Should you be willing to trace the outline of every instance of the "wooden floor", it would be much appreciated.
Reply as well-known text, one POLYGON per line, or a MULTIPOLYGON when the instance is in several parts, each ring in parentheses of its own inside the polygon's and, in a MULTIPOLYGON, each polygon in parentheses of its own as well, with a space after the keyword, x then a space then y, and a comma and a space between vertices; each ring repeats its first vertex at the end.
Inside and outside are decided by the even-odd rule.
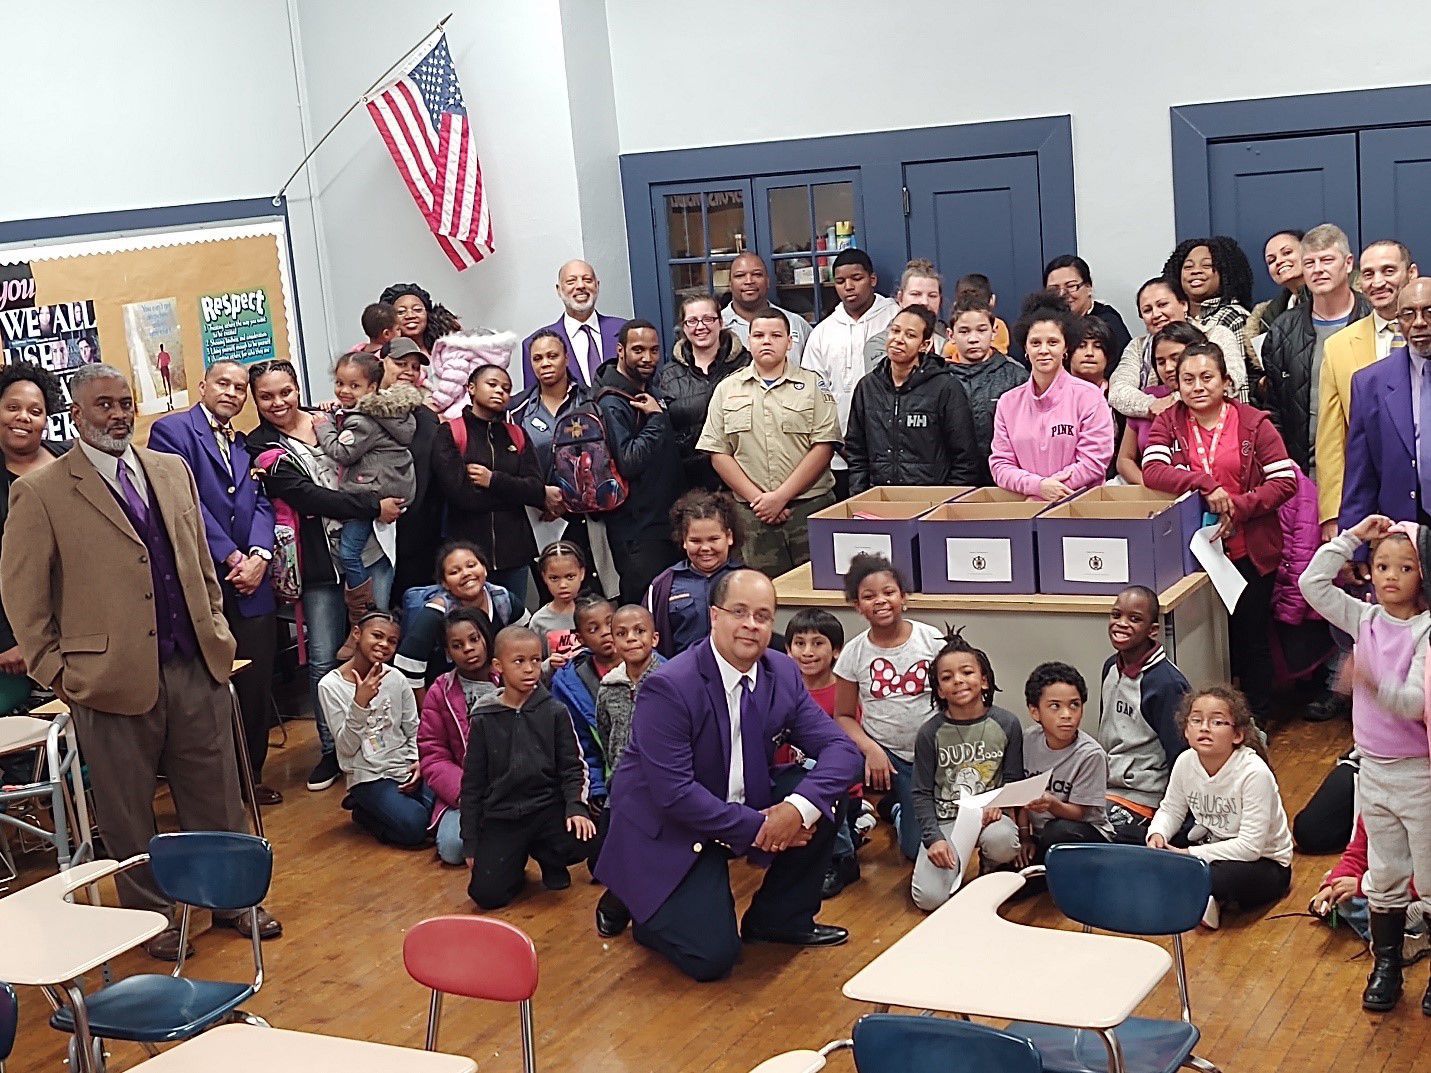
MULTIPOLYGON (((719 984, 692 985, 626 937, 600 940, 590 923, 598 890, 576 869, 573 889, 557 894, 541 891, 532 868, 528 894, 499 915, 530 932, 538 947, 542 975, 535 1014, 539 1068, 570 1073, 741 1072, 774 1053, 842 1037, 865 1008, 842 997, 840 984, 921 919, 908 897, 909 865, 899 858, 886 824, 862 853, 864 878, 826 906, 823 919, 849 927, 852 941, 839 949, 799 953, 766 945, 750 948, 732 978, 719 984)), ((428 915, 469 912, 464 871, 441 867, 431 851, 402 852, 378 846, 355 830, 339 807, 341 787, 317 795, 304 792, 303 779, 316 756, 311 724, 293 724, 289 745, 270 754, 269 781, 284 791, 287 802, 265 813, 279 861, 269 906, 285 924, 285 937, 265 945, 269 981, 249 1008, 281 1026, 420 1047, 428 999, 403 971, 400 948, 405 928, 428 915)), ((1278 913, 1303 911, 1331 858, 1297 858, 1293 893, 1261 917, 1225 915, 1222 930, 1188 937, 1194 1016, 1204 1031, 1199 1053, 1226 1070, 1302 1073, 1313 1070, 1408 1071, 1430 1069, 1431 1021, 1418 1011, 1428 963, 1410 969, 1407 1000, 1389 1016, 1368 1016, 1358 1005, 1368 959, 1345 928, 1335 933, 1304 918, 1267 919, 1278 913)), ((474 1057, 483 1073, 506 1073, 522 1069, 516 1009, 449 999, 441 1048, 474 1057)), ((1273 757, 1290 814, 1305 801, 1344 745, 1348 727, 1292 723, 1273 734, 1273 757)), ((61 1069, 65 1037, 47 1027, 48 1009, 39 991, 23 988, 21 1033, 9 1070, 20 1073, 61 1069)), ((246 971, 248 945, 233 932, 201 935, 190 973, 237 979, 246 971)), ((1009 911, 1019 921, 1057 927, 1060 919, 1043 896, 1009 911)), ((1176 988, 1171 973, 1141 1011, 1151 1016, 1176 1017, 1176 988)), ((112 1070, 132 1069, 143 1057, 137 1046, 113 1044, 112 1070)), ((759 876, 752 869, 735 866, 737 897, 749 897, 759 876)), ((119 974, 154 970, 156 963, 133 953, 115 965, 119 974)), ((22 882, 42 877, 47 861, 33 856, 22 882)), ((849 1069, 842 1057, 831 1068, 849 1069)))

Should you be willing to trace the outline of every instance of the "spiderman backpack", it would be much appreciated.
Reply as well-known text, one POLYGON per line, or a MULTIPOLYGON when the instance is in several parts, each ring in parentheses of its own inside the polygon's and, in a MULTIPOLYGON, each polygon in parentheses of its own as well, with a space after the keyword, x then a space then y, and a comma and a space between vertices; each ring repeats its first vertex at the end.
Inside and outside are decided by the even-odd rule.
POLYGON ((630 397, 613 389, 605 389, 589 401, 573 407, 558 418, 552 441, 547 484, 560 489, 565 511, 570 514, 587 515, 607 513, 621 506, 629 494, 628 483, 620 473, 598 402, 601 397, 610 394, 630 397))

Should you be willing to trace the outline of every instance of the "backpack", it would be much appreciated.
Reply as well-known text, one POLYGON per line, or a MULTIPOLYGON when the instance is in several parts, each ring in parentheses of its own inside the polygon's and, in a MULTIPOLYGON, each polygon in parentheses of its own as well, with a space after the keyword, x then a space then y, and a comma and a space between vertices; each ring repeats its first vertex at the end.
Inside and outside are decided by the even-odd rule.
POLYGON ((627 393, 608 388, 597 393, 591 400, 572 407, 558 418, 551 444, 551 453, 546 482, 560 490, 565 513, 575 515, 599 515, 619 508, 628 498, 629 484, 620 472, 599 404, 601 398, 610 394, 629 399, 627 393))
MULTIPOLYGON (((302 593, 301 550, 298 536, 301 522, 298 513, 282 499, 272 498, 275 515, 275 537, 272 558, 269 569, 270 580, 277 598, 283 603, 296 604, 300 601, 302 593)), ((271 472, 287 452, 280 448, 272 448, 263 452, 254 460, 259 471, 271 472)))

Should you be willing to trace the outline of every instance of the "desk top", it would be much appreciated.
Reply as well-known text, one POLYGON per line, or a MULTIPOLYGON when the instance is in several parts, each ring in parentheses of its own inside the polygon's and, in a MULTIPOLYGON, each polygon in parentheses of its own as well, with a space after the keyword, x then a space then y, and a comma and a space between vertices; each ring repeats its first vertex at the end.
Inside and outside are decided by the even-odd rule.
MULTIPOLYGON (((964 595, 908 593, 907 605, 910 610, 951 611, 1002 611, 1017 612, 1107 614, 1114 602, 1114 596, 1088 596, 1033 594, 1018 595, 1006 594, 964 595)), ((811 566, 807 563, 775 579, 774 583, 780 607, 844 607, 849 605, 840 590, 813 588, 811 566)), ((1186 576, 1159 595, 1164 613, 1175 610, 1177 606, 1210 582, 1206 574, 1200 572, 1186 576)))
POLYGON ((797 1050, 783 1053, 766 1060, 752 1070, 751 1073, 816 1073, 826 1067, 826 1060, 819 1052, 811 1050, 797 1050))
POLYGON ((1024 926, 999 918, 997 908, 1025 882, 1017 873, 999 872, 975 879, 847 982, 842 993, 855 1000, 886 1005, 1094 1029, 1115 1027, 1125 1020, 1161 980, 1173 962, 1170 954, 1157 944, 1142 939, 1024 926))
POLYGON ((200 1035, 142 1063, 143 1073, 253 1073, 257 1068, 267 1073, 315 1073, 319 1071, 342 1070, 346 1073, 475 1073, 477 1064, 465 1057, 323 1035, 247 1025, 225 1025, 200 1035))

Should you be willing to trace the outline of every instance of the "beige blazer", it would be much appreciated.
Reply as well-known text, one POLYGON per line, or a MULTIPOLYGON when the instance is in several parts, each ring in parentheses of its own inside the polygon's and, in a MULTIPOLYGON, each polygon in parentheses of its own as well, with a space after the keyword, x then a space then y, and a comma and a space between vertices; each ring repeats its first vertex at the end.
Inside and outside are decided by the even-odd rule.
MULTIPOLYGON (((141 715, 156 705, 160 687, 155 603, 147 551, 108 486, 78 445, 57 461, 20 479, 13 486, 0 566, 0 590, 18 642, 34 680, 63 690, 69 699, 99 712, 141 715)), ((223 616, 221 595, 192 478, 180 457, 134 448, 165 521, 202 658, 215 681, 227 683, 236 645, 223 616)))
POLYGON ((1367 315, 1328 337, 1325 346, 1319 384, 1319 408, 1315 452, 1320 522, 1335 521, 1340 514, 1351 403, 1351 381, 1354 374, 1376 361, 1375 325, 1373 317, 1367 315))

